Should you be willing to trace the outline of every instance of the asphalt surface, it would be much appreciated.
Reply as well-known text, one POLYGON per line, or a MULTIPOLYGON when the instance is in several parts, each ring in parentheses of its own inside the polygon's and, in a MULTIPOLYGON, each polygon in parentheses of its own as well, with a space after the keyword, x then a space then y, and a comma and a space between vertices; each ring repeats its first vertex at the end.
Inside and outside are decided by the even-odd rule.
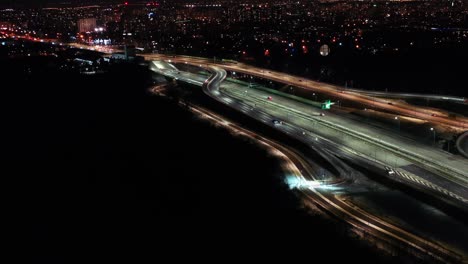
POLYGON ((383 97, 387 98, 410 99, 421 99, 441 101, 445 101, 464 104, 467 103, 467 98, 455 96, 443 95, 430 95, 424 94, 402 93, 385 92, 375 91, 369 91, 357 89, 351 89, 347 88, 346 91, 348 92, 352 92, 360 94, 383 97))
MULTIPOLYGON (((264 123, 268 123, 275 119, 285 121, 281 128, 287 130, 290 123, 303 129, 300 133, 306 132, 314 137, 321 136, 321 142, 325 142, 324 138, 340 144, 334 147, 334 152, 345 147, 352 149, 351 153, 356 152, 363 154, 381 163, 407 174, 419 173, 411 176, 416 179, 419 177, 427 181, 436 183, 445 182, 440 186, 448 190, 464 201, 468 200, 467 183, 468 164, 464 158, 457 157, 439 150, 399 136, 394 133, 345 118, 327 111, 325 116, 319 116, 323 111, 290 99, 274 95, 271 101, 267 99, 268 94, 259 90, 246 88, 236 83, 222 82, 221 88, 224 93, 247 103, 243 110, 250 115, 257 113, 252 108, 259 107, 272 115, 268 117, 260 116, 264 123), (425 173, 421 170, 404 171, 410 165, 422 164, 426 166, 432 163, 437 164, 449 170, 460 174, 461 180, 445 179, 434 173, 425 173), (346 134, 346 130, 370 137, 369 142, 346 134), (386 151, 381 145, 393 147, 392 151, 386 151), (422 157, 422 160, 413 160, 413 157, 422 157), (337 125, 343 130, 335 130, 337 125), (377 142, 377 145, 372 142, 377 142), (398 154, 405 153, 405 155, 398 154)), ((189 73, 179 73, 177 77, 184 77, 191 81, 198 80, 199 84, 207 77, 189 73)), ((235 108, 238 100, 229 99, 224 100, 235 108)), ((330 146, 325 146, 330 150, 330 146)))
MULTIPOLYGON (((283 124, 274 124, 272 120, 278 120, 278 117, 267 113, 263 111, 264 109, 248 103, 242 102, 234 97, 222 93, 217 89, 226 76, 225 72, 216 68, 211 69, 216 73, 204 82, 205 77, 194 78, 193 74, 180 72, 172 69, 170 66, 163 66, 165 74, 184 81, 197 85, 202 86, 206 94, 234 108, 251 116, 264 123, 279 129, 289 135, 297 138, 308 144, 314 149, 319 151, 324 149, 327 151, 321 151, 323 156, 336 166, 341 175, 337 177, 347 177, 355 180, 363 177, 357 172, 344 163, 339 161, 336 157, 337 153, 340 153, 341 157, 346 156, 350 158, 356 159, 356 154, 351 150, 343 148, 341 145, 305 130, 289 122, 283 122, 283 124)), ((379 219, 373 219, 370 215, 368 219, 364 220, 367 224, 375 222, 373 228, 382 231, 386 229, 388 223, 379 219), (385 226, 378 227, 381 223, 385 226)), ((401 239, 414 239, 406 234, 402 235, 396 235, 401 239)), ((342 204, 338 211, 342 213, 346 214, 342 204)), ((341 202, 341 200, 332 203, 337 210, 336 204, 341 202)), ((458 249, 463 248, 463 246, 457 245, 453 246, 458 249)), ((431 236, 440 237, 440 234, 431 234, 431 236)), ((461 226, 454 221, 453 226, 461 226)), ((428 212, 436 212, 433 210, 428 210, 428 212)), ((407 223, 412 221, 402 221, 407 223)), ((366 159, 362 158, 364 163, 366 159)), ((329 201, 325 203, 330 205, 329 201)), ((455 235, 460 233, 454 232, 455 235)), ((362 215, 357 218, 363 217, 362 215)), ((454 239, 458 241, 464 240, 460 240, 454 239)), ((464 245, 463 241, 461 245, 464 245)))
POLYGON ((468 118, 457 118, 456 120, 449 117, 449 112, 437 111, 419 106, 409 105, 404 103, 386 100, 387 99, 377 98, 351 92, 347 92, 344 87, 328 84, 306 79, 292 75, 260 68, 245 64, 239 63, 226 63, 214 62, 209 59, 185 56, 174 56, 174 57, 157 54, 142 54, 148 60, 165 60, 182 63, 188 62, 193 65, 216 66, 226 70, 243 73, 262 78, 273 80, 282 83, 325 94, 341 100, 347 100, 357 102, 369 108, 380 109, 400 115, 412 117, 428 121, 434 124, 448 126, 461 131, 468 129, 468 118))

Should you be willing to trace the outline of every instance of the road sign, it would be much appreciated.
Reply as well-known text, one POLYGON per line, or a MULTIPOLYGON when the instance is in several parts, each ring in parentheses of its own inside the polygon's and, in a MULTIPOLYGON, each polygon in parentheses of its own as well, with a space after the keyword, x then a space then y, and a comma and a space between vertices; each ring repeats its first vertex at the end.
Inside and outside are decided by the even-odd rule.
POLYGON ((331 100, 327 100, 325 101, 321 104, 321 108, 324 109, 329 109, 331 108, 331 104, 332 105, 335 103, 331 102, 331 100))

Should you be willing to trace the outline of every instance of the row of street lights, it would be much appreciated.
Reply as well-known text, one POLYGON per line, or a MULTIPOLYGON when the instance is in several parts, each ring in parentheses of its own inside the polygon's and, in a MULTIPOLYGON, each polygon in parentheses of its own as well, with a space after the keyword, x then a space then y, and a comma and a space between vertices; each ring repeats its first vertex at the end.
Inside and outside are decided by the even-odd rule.
MULTIPOLYGON (((430 127, 430 131, 434 132, 432 133, 433 135, 433 145, 435 145, 436 135, 436 130, 432 127, 430 127)), ((398 116, 395 116, 394 119, 397 120, 398 124, 398 131, 400 134, 400 120, 398 116)), ((367 110, 366 108, 365 110, 367 110)))

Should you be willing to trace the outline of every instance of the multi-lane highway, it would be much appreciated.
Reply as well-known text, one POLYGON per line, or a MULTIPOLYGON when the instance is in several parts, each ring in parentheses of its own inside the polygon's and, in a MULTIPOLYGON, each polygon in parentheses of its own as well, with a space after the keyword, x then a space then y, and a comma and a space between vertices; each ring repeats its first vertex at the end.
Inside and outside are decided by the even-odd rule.
POLYGON ((445 101, 463 104, 466 104, 468 99, 463 97, 444 95, 419 94, 409 93, 386 92, 376 91, 370 91, 358 89, 351 89, 347 88, 344 92, 351 92, 359 94, 382 97, 386 98, 409 99, 421 99, 439 101, 445 101))
POLYGON ((289 85, 299 87, 321 93, 342 100, 347 100, 362 104, 363 107, 386 110, 385 111, 405 116, 421 119, 436 124, 444 125, 462 131, 468 129, 468 119, 463 117, 455 119, 450 118, 448 114, 423 107, 405 104, 405 103, 391 101, 380 98, 377 98, 353 92, 346 92, 343 87, 333 85, 319 82, 292 75, 260 68, 242 63, 228 63, 214 62, 208 59, 202 58, 183 56, 169 56, 157 54, 142 54, 148 60, 164 60, 182 63, 186 62, 195 65, 216 66, 226 70, 243 73, 258 77, 272 80, 289 85))
MULTIPOLYGON (((325 135, 321 135, 312 127, 305 125, 308 121, 305 117, 314 116, 313 113, 308 113, 306 109, 302 109, 296 105, 292 107, 286 102, 265 102, 264 95, 259 94, 246 96, 238 89, 225 85, 226 71, 214 66, 208 68, 214 73, 207 79, 203 76, 181 72, 168 63, 164 62, 158 62, 151 65, 153 70, 170 77, 202 87, 204 92, 211 97, 260 121, 282 131, 286 134, 300 140, 322 155, 327 160, 336 167, 337 174, 334 180, 343 178, 360 181, 360 174, 341 160, 350 160, 375 167, 379 167, 382 173, 386 173, 385 168, 386 163, 376 156, 372 159, 368 153, 359 153, 355 149, 358 144, 345 146, 334 138, 330 139, 325 135), (271 122, 274 120, 286 120, 281 124, 271 122), (305 120, 301 123, 292 121, 301 118, 305 120)), ((428 248, 427 241, 419 242, 407 235, 392 233, 388 223, 378 218, 370 221, 366 219, 367 227, 372 226, 372 231, 389 236, 415 247, 425 252, 437 252, 442 255, 447 253, 442 253, 445 249, 436 244, 428 248)), ((425 183, 421 186, 437 191, 464 203, 467 202, 463 186, 457 186, 461 189, 453 188, 452 184, 460 184, 449 180, 444 180, 445 184, 440 184, 440 180, 434 184, 431 177, 438 177, 435 173, 422 180, 416 175, 399 173, 396 175, 420 183, 425 183)), ((387 140, 369 140, 375 152, 384 153, 380 156, 392 155, 392 150, 378 145, 384 142, 388 144, 387 140)), ((328 126, 329 132, 338 131, 342 129, 324 120, 320 121, 319 116, 314 121, 314 126, 318 124, 324 127, 328 126)), ((340 204, 340 209, 347 204, 341 200, 333 202, 329 196, 324 203, 337 209, 335 205, 340 204)), ((403 153, 393 154, 399 162, 408 161, 403 153)), ((363 138, 352 139, 359 130, 357 129, 350 134, 348 141, 359 141, 363 138)), ((341 210, 341 217, 347 215, 346 210, 341 210)), ((462 168, 460 172, 462 177, 465 176, 462 168)), ((458 255, 451 252, 452 257, 458 255)), ((360 220, 354 224, 359 225, 360 220)), ((353 216, 359 215, 353 212, 353 216)), ((350 124, 343 124, 350 127, 350 124)))
MULTIPOLYGON (((328 112, 326 117, 321 117, 318 110, 290 99, 277 96, 272 101, 266 100, 267 94, 262 91, 251 89, 246 94, 244 86, 234 83, 225 82, 221 85, 223 93, 216 91, 218 95, 222 94, 232 96, 224 101, 234 108, 239 100, 232 99, 236 97, 249 105, 246 110, 249 115, 255 113, 252 106, 257 106, 272 115, 263 118, 263 122, 270 123, 273 118, 286 120, 286 124, 298 126, 304 131, 314 131, 314 133, 339 144, 339 148, 345 148, 372 158, 376 162, 388 167, 399 168, 394 170, 412 176, 407 178, 419 182, 424 182, 427 187, 463 201, 468 201, 468 195, 466 189, 468 185, 468 165, 465 159, 438 150, 398 136, 393 133, 351 120, 328 112), (426 166, 440 173, 427 173, 426 166), (443 175, 447 179, 442 181, 438 174, 443 175), (427 184, 426 181, 437 184, 427 184)), ((189 82, 201 83, 205 80, 205 76, 187 73, 181 74, 175 69, 176 78, 184 78, 189 82)), ((170 65, 165 67, 171 69, 170 65)))

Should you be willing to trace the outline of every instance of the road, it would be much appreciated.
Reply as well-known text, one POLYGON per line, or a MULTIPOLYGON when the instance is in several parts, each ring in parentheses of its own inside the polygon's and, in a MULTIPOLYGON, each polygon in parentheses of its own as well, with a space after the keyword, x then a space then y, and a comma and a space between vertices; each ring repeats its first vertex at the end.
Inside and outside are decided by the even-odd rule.
POLYGON ((321 93, 340 100, 347 100, 359 103, 364 107, 383 110, 387 112, 394 113, 400 115, 421 119, 435 124, 448 126, 459 131, 465 131, 468 127, 468 118, 451 119, 447 113, 419 106, 410 105, 403 103, 386 100, 352 92, 346 92, 344 88, 337 86, 306 79, 288 74, 264 69, 249 65, 240 63, 217 63, 208 59, 184 56, 169 56, 158 54, 141 54, 147 60, 164 60, 182 63, 188 63, 194 65, 215 66, 225 70, 238 72, 262 78, 276 81, 285 84, 321 93))
MULTIPOLYGON (((342 145, 380 161, 385 164, 402 171, 419 166, 423 167, 442 168, 441 174, 449 173, 448 179, 458 183, 445 187, 451 190, 468 199, 466 191, 468 184, 468 163, 465 159, 401 136, 393 130, 387 130, 350 118, 345 114, 341 112, 336 113, 327 111, 325 116, 320 115, 323 111, 292 99, 274 95, 272 101, 266 100, 270 93, 256 89, 249 89, 236 83, 223 82, 222 86, 224 92, 246 102, 260 106, 276 116, 288 122, 319 134, 342 145), (455 179, 457 173, 459 178, 455 179)), ((441 177, 426 173, 418 173, 422 177, 431 182, 437 181, 441 177)))
MULTIPOLYGON (((363 229, 367 232, 386 240, 391 239, 406 244, 439 260, 454 260, 461 257, 455 253, 446 249, 435 243, 421 238, 385 221, 363 211, 340 198, 332 193, 324 192, 319 191, 322 188, 326 188, 330 182, 324 185, 322 181, 317 180, 318 176, 303 159, 300 155, 276 143, 261 137, 252 132, 247 132, 239 126, 236 126, 238 130, 244 130, 244 133, 261 141, 268 142, 267 144, 277 149, 287 157, 289 161, 287 168, 293 171, 298 183, 317 182, 322 182, 316 185, 298 184, 299 189, 309 199, 319 204, 328 211, 346 221, 356 228, 363 229)), ((321 137, 311 136, 303 134, 304 130, 286 123, 280 126, 274 125, 271 121, 274 117, 264 112, 259 108, 254 108, 250 105, 242 102, 220 92, 218 88, 226 76, 225 72, 217 68, 211 68, 215 74, 211 75, 206 81, 195 80, 187 75, 178 73, 172 70, 166 71, 166 74, 174 76, 181 80, 185 80, 193 84, 201 85, 205 93, 216 100, 220 101, 254 117, 258 120, 283 131, 287 134, 294 136, 309 144, 313 149, 332 149, 337 146, 321 137)), ((345 164, 336 160, 331 160, 341 175, 334 179, 354 174, 354 170, 345 164)), ((235 126, 231 122, 227 122, 221 118, 217 117, 218 121, 229 126, 235 126)), ((324 151, 325 158, 331 159, 334 156, 324 151)), ((210 115, 215 116, 212 112, 210 115)), ((162 67, 167 69, 170 67, 162 67)))
MULTIPOLYGON (((326 117, 320 116, 318 110, 290 99, 277 96, 271 101, 266 100, 267 94, 255 89, 249 89, 247 94, 244 87, 235 83, 223 82, 221 86, 224 95, 230 95, 222 100, 231 107, 238 108, 239 101, 243 101, 245 105, 239 110, 270 125, 273 119, 286 120, 285 124, 275 127, 286 131, 289 135, 311 136, 320 140, 321 145, 321 149, 327 149, 335 154, 340 153, 341 157, 354 163, 359 155, 363 155, 374 162, 378 163, 383 167, 391 167, 403 180, 418 184, 422 188, 431 190, 466 203, 468 199, 468 165, 465 159, 444 152, 401 137, 396 137, 393 133, 358 122, 328 112, 326 117), (268 116, 258 114, 254 106, 268 113, 268 116), (293 132, 288 130, 291 125, 298 127, 298 131, 293 132), (440 173, 427 173, 426 167, 436 170, 440 173)), ((173 73, 176 77, 196 85, 202 85, 206 77, 201 75, 180 72, 174 69, 173 73)), ((158 65, 171 73, 172 67, 158 65)), ((221 96, 218 90, 216 96, 221 96)), ((224 77, 225 73, 219 73, 224 77)), ((334 160, 329 163, 338 162, 334 160)))
POLYGON ((443 95, 432 95, 424 94, 402 93, 391 92, 371 91, 346 88, 344 92, 350 92, 360 94, 389 98, 406 99, 423 99, 428 100, 447 101, 456 103, 467 104, 467 98, 455 96, 443 95))

